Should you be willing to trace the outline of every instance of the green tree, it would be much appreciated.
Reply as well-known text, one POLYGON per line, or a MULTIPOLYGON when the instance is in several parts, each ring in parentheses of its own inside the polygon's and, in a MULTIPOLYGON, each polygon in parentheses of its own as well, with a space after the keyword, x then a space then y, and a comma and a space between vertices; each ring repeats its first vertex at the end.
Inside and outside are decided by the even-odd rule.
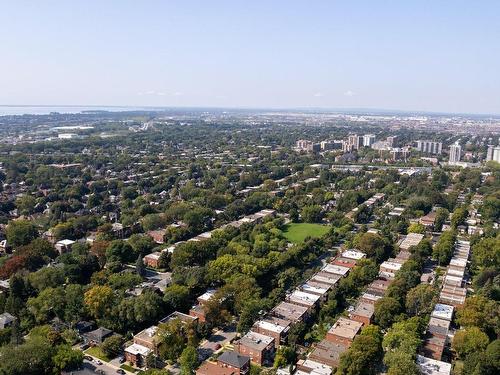
POLYGON ((36 203, 36 199, 31 195, 23 195, 16 199, 16 206, 18 209, 20 214, 24 215, 28 215, 33 214, 36 203))
POLYGON ((394 321, 401 310, 401 306, 397 300, 391 297, 383 297, 375 302, 374 316, 374 320, 379 326, 383 328, 389 328, 394 321))
POLYGON ((139 255, 136 261, 136 272, 139 276, 143 277, 145 273, 145 265, 143 261, 142 255, 139 255))
POLYGON ((425 226, 419 223, 413 223, 407 228, 408 233, 421 233, 421 234, 425 233, 425 226))
POLYGON ((84 295, 84 303, 88 310, 94 317, 98 319, 102 318, 108 314, 111 310, 114 304, 114 293, 112 289, 108 286, 101 286, 97 285, 89 289, 84 295))
POLYGON ((74 350, 68 345, 62 345, 58 347, 56 354, 52 358, 55 367, 59 372, 65 370, 75 370, 79 368, 83 363, 84 355, 82 351, 78 350, 74 350))
POLYGON ((165 289, 163 299, 166 304, 172 308, 172 310, 176 310, 183 311, 190 307, 190 302, 189 295, 190 297, 189 289, 185 286, 176 284, 172 284, 165 289))
POLYGON ((479 295, 477 295, 466 298, 464 305, 457 309, 457 323, 462 327, 471 327, 475 326, 487 333, 491 336, 500 334, 500 304, 497 302, 479 295))
POLYGON ((198 354, 195 348, 191 346, 187 346, 183 351, 180 357, 180 363, 181 375, 194 375, 195 371, 198 366, 198 354))
POLYGON ((9 223, 6 228, 6 236, 8 244, 9 244, 15 248, 16 247, 24 245, 27 245, 38 236, 38 230, 32 222, 25 220, 16 220, 9 223))
POLYGON ((322 211, 321 206, 317 205, 308 205, 310 206, 305 206, 301 211, 301 216, 303 221, 310 223, 316 223, 321 222, 322 218, 322 211))
POLYGON ((106 338, 103 342, 101 346, 102 351, 109 357, 107 358, 113 358, 115 357, 121 352, 124 341, 121 335, 114 335, 113 336, 106 338))
POLYGON ((424 284, 420 284, 415 287, 409 290, 406 296, 406 309, 408 314, 412 316, 419 316, 423 314, 429 313, 432 309, 432 302, 435 297, 435 292, 434 288, 430 285, 424 284))
POLYGON ((477 327, 470 327, 457 331, 453 339, 452 347, 456 352, 460 358, 464 359, 468 355, 474 352, 478 352, 484 350, 487 346, 489 342, 488 336, 484 333, 477 327))

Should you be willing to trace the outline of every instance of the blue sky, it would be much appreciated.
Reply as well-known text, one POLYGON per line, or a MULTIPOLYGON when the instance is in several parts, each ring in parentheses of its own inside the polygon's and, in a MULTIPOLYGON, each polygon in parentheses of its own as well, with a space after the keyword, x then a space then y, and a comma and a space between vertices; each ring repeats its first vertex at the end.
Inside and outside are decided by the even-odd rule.
POLYGON ((185 106, 373 108, 482 113, 500 113, 500 1, 423 0, 265 1, 189 1, 116 0, 0 1, 0 104, 49 104, 185 106))

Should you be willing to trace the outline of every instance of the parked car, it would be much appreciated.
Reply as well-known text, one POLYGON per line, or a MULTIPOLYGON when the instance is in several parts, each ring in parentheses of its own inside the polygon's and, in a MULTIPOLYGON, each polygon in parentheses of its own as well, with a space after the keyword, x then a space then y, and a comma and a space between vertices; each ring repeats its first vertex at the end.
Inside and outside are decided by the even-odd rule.
POLYGON ((93 360, 94 359, 90 356, 86 355, 84 357, 85 360, 92 362, 93 360))
POLYGON ((126 372, 122 369, 118 369, 116 372, 119 374, 126 374, 126 372))
POLYGON ((121 364, 125 362, 125 358, 122 356, 121 355, 118 359, 119 363, 121 364))
POLYGON ((98 360, 96 362, 97 365, 102 365, 103 364, 102 361, 98 360))
POLYGON ((90 346, 89 344, 85 343, 86 344, 81 344, 79 348, 81 349, 79 350, 85 350, 89 348, 90 346))

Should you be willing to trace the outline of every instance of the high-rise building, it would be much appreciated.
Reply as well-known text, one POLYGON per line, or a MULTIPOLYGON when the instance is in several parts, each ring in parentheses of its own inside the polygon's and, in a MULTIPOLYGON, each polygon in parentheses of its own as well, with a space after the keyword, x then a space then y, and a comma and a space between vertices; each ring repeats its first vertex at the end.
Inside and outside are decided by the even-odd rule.
POLYGON ((355 134, 352 134, 348 136, 347 143, 350 147, 347 148, 349 148, 353 149, 351 150, 358 149, 362 144, 362 138, 355 134))
POLYGON ((321 148, 321 146, 319 143, 315 143, 311 141, 307 140, 298 140, 296 143, 296 149, 300 151, 315 152, 319 152, 321 148))
POLYGON ((442 152, 442 144, 441 142, 437 142, 425 140, 419 140, 418 142, 417 140, 417 145, 416 149, 421 152, 431 154, 441 154, 442 152))
POLYGON ((393 148, 391 147, 395 147, 397 138, 397 136, 390 136, 386 138, 387 146, 393 148))
POLYGON ((365 134, 363 137, 363 146, 366 147, 371 147, 375 141, 375 135, 371 134, 365 134))
POLYGON ((450 146, 449 151, 449 162, 451 163, 455 163, 460 161, 461 157, 461 146, 460 146, 457 141, 456 143, 450 146))
POLYGON ((500 163, 500 146, 496 146, 490 145, 489 144, 487 154, 486 161, 495 161, 499 163, 500 163))

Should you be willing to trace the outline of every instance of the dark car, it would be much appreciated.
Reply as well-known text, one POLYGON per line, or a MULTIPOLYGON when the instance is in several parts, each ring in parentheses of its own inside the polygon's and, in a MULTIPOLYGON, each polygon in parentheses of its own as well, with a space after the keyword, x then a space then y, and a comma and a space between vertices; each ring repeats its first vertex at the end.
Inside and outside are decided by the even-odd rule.
POLYGON ((126 374, 126 372, 122 369, 118 369, 116 372, 119 374, 126 374))
POLYGON ((79 348, 81 349, 79 350, 85 350, 89 348, 91 346, 88 344, 81 344, 79 348))
POLYGON ((93 360, 94 359, 90 356, 86 355, 84 357, 85 360, 92 362, 93 360))

